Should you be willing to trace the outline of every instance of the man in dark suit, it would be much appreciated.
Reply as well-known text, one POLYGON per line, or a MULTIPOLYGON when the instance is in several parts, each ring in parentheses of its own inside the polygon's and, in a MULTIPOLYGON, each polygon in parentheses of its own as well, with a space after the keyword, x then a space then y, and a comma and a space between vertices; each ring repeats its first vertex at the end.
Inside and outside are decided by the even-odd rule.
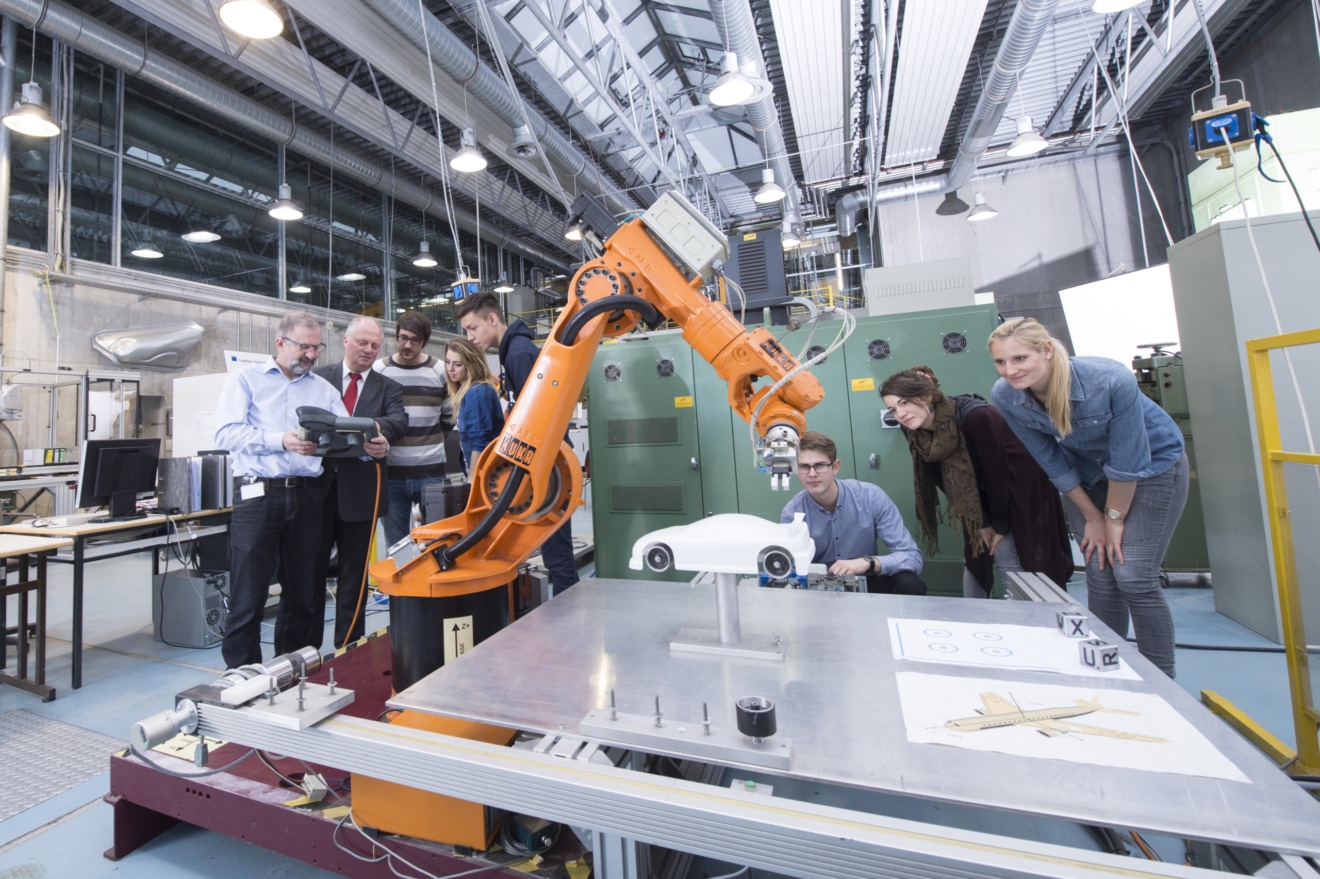
MULTIPOLYGON (((364 574, 376 519, 384 516, 388 509, 388 478, 385 461, 348 458, 326 458, 324 480, 328 494, 323 508, 322 539, 315 582, 325 583, 332 546, 338 545, 338 577, 334 637, 336 649, 361 638, 364 632, 364 574)), ((374 419, 385 440, 392 443, 403 438, 407 424, 401 385, 371 369, 382 345, 382 332, 376 319, 358 316, 349 323, 344 336, 345 360, 341 363, 314 368, 314 372, 339 390, 350 416, 374 419)))

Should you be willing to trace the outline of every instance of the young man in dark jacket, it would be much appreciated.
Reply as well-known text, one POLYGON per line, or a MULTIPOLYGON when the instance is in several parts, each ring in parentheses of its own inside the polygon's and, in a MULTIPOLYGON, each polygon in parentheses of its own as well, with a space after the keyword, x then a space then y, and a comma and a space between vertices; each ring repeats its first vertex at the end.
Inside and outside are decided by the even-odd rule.
MULTIPOLYGON (((456 316, 468 339, 480 349, 497 348, 499 353, 501 390, 504 397, 511 403, 516 400, 531 373, 540 351, 527 324, 518 317, 508 324, 497 297, 490 292, 482 292, 460 301, 456 308, 456 316)), ((554 594, 560 594, 579 580, 573 553, 570 517, 544 541, 541 547, 542 558, 550 574, 554 594)))

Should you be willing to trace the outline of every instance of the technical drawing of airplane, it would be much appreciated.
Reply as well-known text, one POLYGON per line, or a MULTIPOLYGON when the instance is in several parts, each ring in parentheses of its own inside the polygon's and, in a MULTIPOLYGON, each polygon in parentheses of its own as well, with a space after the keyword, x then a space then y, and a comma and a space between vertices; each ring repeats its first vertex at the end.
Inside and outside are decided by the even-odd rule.
POLYGON ((985 707, 977 710, 977 716, 949 720, 945 724, 945 728, 966 732, 1013 726, 1025 726, 1034 728, 1043 735, 1051 737, 1067 733, 1103 736, 1150 743, 1168 743, 1167 739, 1076 723, 1067 719, 1097 712, 1116 713, 1134 715, 1139 713, 1107 708, 1101 705, 1098 696, 1090 700, 1074 700, 1074 705, 1040 709, 1023 710, 995 693, 983 692, 980 696, 985 707))

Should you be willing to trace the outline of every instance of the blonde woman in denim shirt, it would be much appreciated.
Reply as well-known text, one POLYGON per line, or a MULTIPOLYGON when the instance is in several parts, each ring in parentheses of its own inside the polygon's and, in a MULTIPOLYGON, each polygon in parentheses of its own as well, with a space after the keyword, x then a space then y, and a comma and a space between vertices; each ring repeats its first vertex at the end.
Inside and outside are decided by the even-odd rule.
POLYGON ((1063 496, 1069 518, 1085 559, 1089 609, 1124 638, 1130 615, 1139 651, 1172 678, 1174 674, 1174 633, 1170 612, 1160 586, 1159 571, 1187 497, 1189 473, 1181 432, 1170 417, 1138 389, 1133 373, 1124 364, 1102 357, 1074 357, 1033 318, 1019 318, 1004 323, 990 335, 989 349, 1000 376, 991 395, 1006 421, 1063 496))

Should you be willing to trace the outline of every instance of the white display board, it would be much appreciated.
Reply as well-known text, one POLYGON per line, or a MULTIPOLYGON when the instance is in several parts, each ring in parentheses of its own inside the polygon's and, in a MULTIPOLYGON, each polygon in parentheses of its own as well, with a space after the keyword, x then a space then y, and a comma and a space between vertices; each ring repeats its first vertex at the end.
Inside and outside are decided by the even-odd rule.
POLYGON ((1059 291, 1075 355, 1106 357, 1128 365, 1136 355, 1144 353, 1138 346, 1145 344, 1172 343, 1171 350, 1179 350, 1179 335, 1169 270, 1166 264, 1059 291))
POLYGON ((192 457, 203 451, 217 448, 214 437, 216 407, 221 391, 228 376, 224 374, 211 374, 175 379, 173 383, 173 424, 172 457, 192 457))

